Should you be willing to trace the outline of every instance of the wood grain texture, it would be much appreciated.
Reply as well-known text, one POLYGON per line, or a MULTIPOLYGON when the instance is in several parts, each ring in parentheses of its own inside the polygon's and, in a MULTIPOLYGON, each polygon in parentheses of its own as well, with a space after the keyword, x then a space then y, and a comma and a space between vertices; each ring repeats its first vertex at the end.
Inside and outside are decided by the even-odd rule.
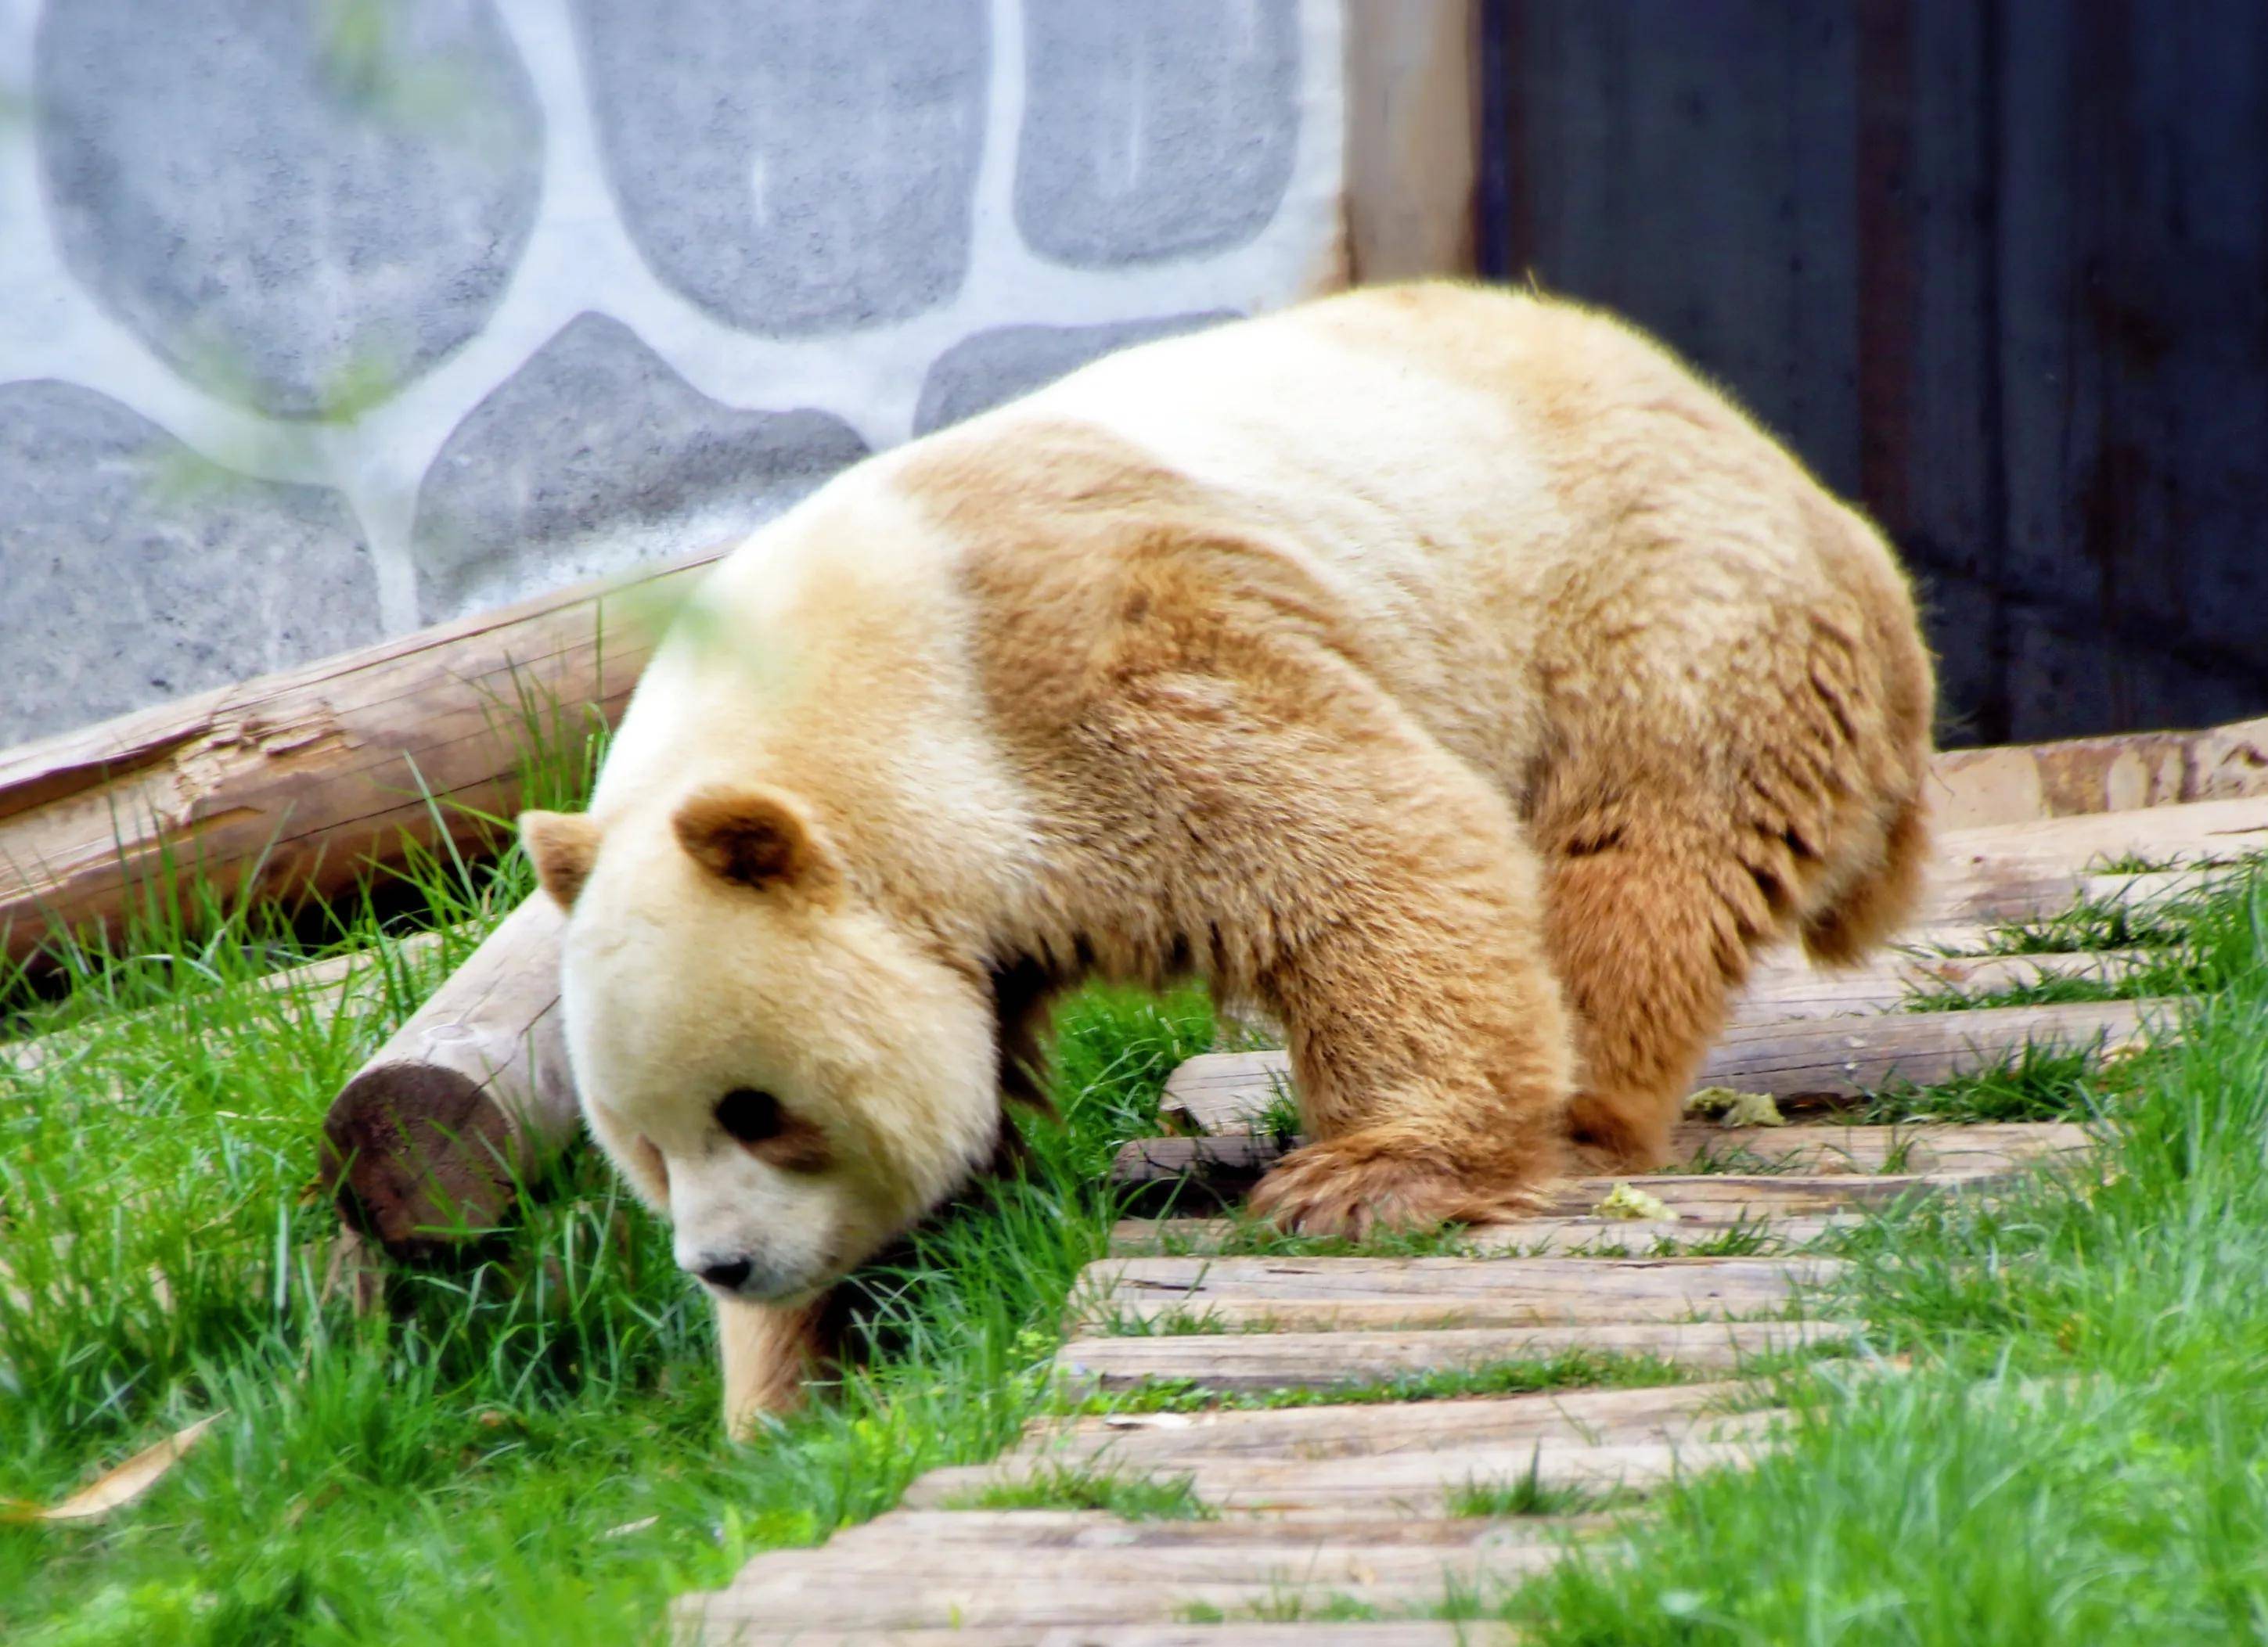
MULTIPOLYGON (((1758 1242, 1762 1254, 1782 1254, 1862 1223, 1862 1214, 1836 1213, 1777 1217, 1745 1217, 1737 1212, 1727 1217, 1690 1216, 1669 1219, 1629 1219, 1592 1217, 1536 1217, 1471 1228, 1461 1233, 1455 1250, 1469 1256, 1624 1254, 1658 1256, 1693 1245, 1719 1241, 1735 1231, 1758 1242)), ((1214 1252, 1240 1229, 1236 1222, 1223 1218, 1125 1218, 1113 1227, 1110 1249, 1114 1256, 1139 1256, 1214 1252)))
MULTIPOLYGON (((1696 1084, 1762 1092, 1784 1099, 1855 1097, 1899 1080, 1926 1085, 1998 1063, 2027 1048, 2082 1050, 2130 1040, 2148 1020, 2172 1021, 2172 1003, 2142 1000, 1828 1018, 1749 1025, 1728 1029, 1708 1054, 1696 1084)), ((1170 1123, 1195 1132, 1225 1133, 1245 1129, 1268 1114, 1290 1090, 1289 1056, 1279 1051, 1201 1055, 1182 1063, 1169 1079, 1160 1109, 1170 1123)))
MULTIPOLYGON (((1971 1157, 1933 1173, 1756 1173, 1724 1172, 1570 1180, 1545 1195, 1538 1214, 1551 1218, 1589 1217, 1616 1186, 1627 1186, 1664 1202, 1670 1220, 1753 1218, 1839 1213, 1918 1195, 1985 1189, 2037 1163, 2038 1156, 1998 1164, 1989 1157, 1971 1157)), ((1169 1210, 1221 1205, 1241 1197, 1290 1146, 1274 1138, 1232 1135, 1136 1140, 1123 1146, 1114 1164, 1114 1180, 1124 1186, 1149 1186, 1170 1202, 1169 1210)))
POLYGON ((712 555, 630 584, 587 585, 0 752, 0 945, 11 959, 30 957, 55 928, 114 930, 156 881, 195 871, 221 893, 264 901, 342 893, 376 865, 399 863, 410 845, 484 836, 476 812, 507 818, 516 810, 521 753, 515 724, 523 687, 562 705, 579 734, 584 704, 612 723, 641 670, 658 617, 712 555))
POLYGON ((1651 1322, 1577 1327, 1482 1327, 1401 1332, 1380 1331, 1203 1334, 1075 1339, 1056 1357, 1057 1374, 1071 1386, 1123 1391, 1152 1381, 1189 1381, 1210 1390, 1246 1392, 1285 1388, 1327 1388, 1378 1383, 1422 1373, 1469 1371, 1495 1363, 1547 1359, 1572 1351, 1660 1358, 1699 1373, 1734 1369, 1754 1355, 1841 1341, 1857 1329, 1847 1322, 1800 1321, 1651 1322))
POLYGON ((2268 794, 2268 718, 2256 718, 2200 730, 2133 732, 2034 745, 2018 745, 1943 752, 1934 759, 1929 790, 1932 811, 1942 827, 1955 828, 2268 794))
POLYGON ((1475 0, 1432 0, 1418 6, 1403 0, 1351 0, 1346 8, 1346 250, 1349 282, 1363 283, 1436 276, 1469 276, 1474 268, 1473 197, 1478 132, 1475 107, 1475 0))
MULTIPOLYGON (((1048 1522, 1037 1538, 1002 1525, 1009 1517, 979 1515, 967 1532, 895 1521, 881 1537, 838 1538, 818 1548, 771 1552, 751 1560, 725 1591, 681 1601, 674 1615, 680 1630, 754 1628, 774 1637, 809 1631, 960 1629, 1170 1621, 1196 1605, 1234 1616, 1342 1597, 1394 1611, 1440 1601, 1453 1586, 1491 1592, 1557 1558, 1569 1527, 1546 1520, 1439 1519, 1389 1533, 1374 1516, 1339 1523, 1285 1526, 1155 1522, 1131 1525, 1101 1517, 1070 1525, 1044 1511, 1048 1522)), ((1653 1459, 1629 1460, 1632 1474, 1659 1468, 1653 1459)))
POLYGON ((799 1647, 1513 1647, 1520 1636, 1509 1626, 1486 1621, 1326 1621, 1189 1623, 1027 1624, 872 1631, 799 1628, 782 1632, 768 1631, 759 1619, 736 1616, 722 1603, 712 1618, 702 1598, 688 1598, 673 1607, 676 1640, 685 1647, 762 1647, 769 1643, 799 1647))
POLYGON ((1195 1322, 1218 1331, 1526 1327, 1784 1316, 1797 1298, 1832 1284, 1842 1267, 1832 1260, 1742 1258, 1584 1259, 1579 1258, 1307 1258, 1194 1256, 1113 1259, 1086 1267, 1072 1290, 1075 1329, 1106 1330, 1132 1323, 1195 1322))
MULTIPOLYGON (((1413 1516, 1440 1515, 1466 1489, 1508 1487, 1535 1471, 1540 1485, 1648 1489, 1678 1471, 1748 1462, 1771 1443, 1771 1432, 1786 1422, 1783 1411, 1757 1411, 1732 1415, 1705 1415, 1680 1426, 1674 1440, 1621 1440, 1569 1434, 1492 1441, 1477 1437, 1452 1445, 1339 1454, 1184 1459, 1160 1468, 1162 1476, 1188 1482, 1194 1496, 1212 1509, 1233 1515, 1307 1518, 1364 1509, 1395 1510, 1413 1516)), ((989 1484, 980 1470, 957 1482, 962 1492, 1047 1477, 1047 1472, 1010 1467, 995 1472, 989 1484)), ((1115 1467, 1108 1454, 1094 1467, 1115 1467)))
MULTIPOLYGON (((1918 1001, 1950 990, 1985 993, 2066 979, 2116 984, 2150 963, 2152 956, 2139 950, 2000 955, 1936 954, 1902 950, 1880 954, 1851 969, 1828 970, 1811 967, 1798 956, 1776 955, 1756 967, 1734 1005, 1729 1027, 1752 1027, 1815 1018, 1854 1016, 1903 1010, 1918 1001)), ((1977 923, 1973 946, 1981 946, 1988 930, 1977 923)))
MULTIPOLYGON (((387 969, 367 951, 335 956, 253 978, 228 989, 288 997, 319 1023, 354 1005, 382 1001, 388 981, 387 969)), ((0 1064, 28 1074, 68 1060, 123 1023, 184 1009, 172 1004, 144 1012, 103 1015, 98 1021, 18 1041, 0 1042, 0 1064)), ((411 934, 398 942, 400 960, 416 965, 445 941, 440 931, 411 934)), ((194 1012, 198 997, 190 997, 185 1007, 194 1012)))
POLYGON ((563 917, 548 898, 537 895, 514 910, 343 1087, 324 1119, 324 1169, 344 1217, 404 1260, 425 1260, 494 1227, 509 1206, 512 1185, 573 1136, 579 1115, 558 1011, 557 975, 563 917))
POLYGON ((1493 1398, 1378 1404, 1121 1414, 1040 1423, 1015 1445, 990 1463, 932 1472, 916 1483, 904 1502, 909 1507, 935 1506, 994 1486, 1024 1482, 1056 1471, 1089 1471, 1140 1479, 1177 1476, 1204 1468, 1282 1461, 1315 1461, 1401 1454, 1456 1455, 1466 1448, 1516 1446, 1542 1441, 1623 1445, 1731 1438, 1713 1426, 1738 1406, 1751 1405, 1756 1386, 1732 1379, 1637 1389, 1578 1390, 1493 1398))

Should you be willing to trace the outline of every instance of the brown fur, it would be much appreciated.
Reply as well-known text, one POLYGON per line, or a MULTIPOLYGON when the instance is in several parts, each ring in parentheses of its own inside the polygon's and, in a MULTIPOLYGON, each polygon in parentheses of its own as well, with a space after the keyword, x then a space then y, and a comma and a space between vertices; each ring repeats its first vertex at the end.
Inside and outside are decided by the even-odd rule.
MULTIPOLYGON (((1008 443, 951 446, 910 467, 903 484, 967 541, 985 695, 1046 815, 1077 820, 1014 941, 1054 965, 1154 981, 1192 969, 1285 1024, 1310 1144, 1269 1177, 1255 1204, 1307 1230, 1489 1217, 1519 1208, 1565 1165, 1564 1140, 1590 1165, 1638 1172, 1661 1163, 1680 1099, 1756 952, 1793 930, 1821 960, 1855 960, 1911 908, 1925 851, 1920 796, 1931 717, 1930 673, 1905 589, 1873 533, 1721 401, 1624 332, 1597 327, 1659 398, 1635 409, 1616 461, 1565 476, 1588 516, 1626 540, 1598 561, 1642 566, 1660 488, 1715 492, 1733 518, 1798 537, 1843 581, 1837 602, 1765 611, 1771 628, 1733 636, 1724 696, 1703 727, 1664 720, 1646 696, 1599 688, 1660 673, 1659 638, 1615 608, 1679 602, 1686 544, 1663 533, 1653 570, 1569 586, 1543 653, 1545 751, 1510 793, 1452 756, 1381 688, 1360 629, 1269 540, 1271 524, 1092 430, 1064 424, 1008 443)), ((1596 408, 1573 359, 1506 361, 1496 339, 1447 326, 1417 340, 1461 380, 1506 370, 1529 389, 1563 372, 1573 444, 1595 447, 1596 408)), ((1435 288, 1358 298, 1436 320, 1473 318, 1435 288)))
MULTIPOLYGON (((704 591, 701 631, 664 649, 617 739, 595 809, 600 861, 548 823, 528 832, 547 885, 592 882, 570 926, 571 1037, 594 1129, 647 1195, 671 1201, 688 1268, 716 1251, 756 1250, 777 1289, 842 1274, 963 1183, 998 1140, 999 1096, 1036 1096, 1027 1068, 1052 995, 1089 973, 1155 982, 1192 974, 1285 1025, 1309 1143, 1263 1182, 1256 1204, 1287 1225, 1317 1232, 1490 1218, 1522 1209, 1575 1162, 1637 1172, 1659 1164, 1685 1086, 1756 952, 1793 938, 1827 961, 1853 960, 1910 908, 1922 865, 1932 680, 1905 583, 1880 537, 1731 407, 1646 341, 1599 315, 1525 297, 1432 285, 1356 294, 1222 332, 1148 347, 846 474, 726 562, 704 591), (745 1171, 708 1147, 708 1107, 732 1085, 762 1085, 825 1133, 839 1169, 821 1180, 745 1171), (650 1133, 669 1155, 666 1175, 638 1153, 650 1133), (825 899, 792 897, 821 864, 825 899)), ((728 1392, 769 1403, 814 1351, 785 1316, 727 1324, 728 1392)))

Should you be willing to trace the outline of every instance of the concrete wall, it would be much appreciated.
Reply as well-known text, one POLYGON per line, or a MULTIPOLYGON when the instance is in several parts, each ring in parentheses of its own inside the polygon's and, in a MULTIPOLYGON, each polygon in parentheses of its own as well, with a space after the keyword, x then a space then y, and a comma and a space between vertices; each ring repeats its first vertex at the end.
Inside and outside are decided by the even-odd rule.
POLYGON ((1122 343, 1279 304, 1338 279, 1345 138, 1342 0, 0 0, 0 744, 50 732, 593 576, 689 552, 757 524, 858 456, 982 408, 1122 343))

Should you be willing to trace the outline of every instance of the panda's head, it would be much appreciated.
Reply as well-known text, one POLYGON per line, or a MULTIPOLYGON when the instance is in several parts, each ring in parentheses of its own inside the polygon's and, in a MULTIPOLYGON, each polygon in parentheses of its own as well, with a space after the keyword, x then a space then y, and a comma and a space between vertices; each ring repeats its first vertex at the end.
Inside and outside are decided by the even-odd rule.
POLYGON ((678 1263, 722 1293, 755 1301, 799 1301, 839 1278, 956 1192, 993 1153, 1002 1127, 992 1008, 986 979, 949 963, 859 897, 836 847, 802 800, 777 788, 709 787, 621 816, 528 812, 520 835, 547 893, 568 912, 562 978, 565 1030, 577 1085, 591 1130, 641 1195, 673 1221, 678 1263))

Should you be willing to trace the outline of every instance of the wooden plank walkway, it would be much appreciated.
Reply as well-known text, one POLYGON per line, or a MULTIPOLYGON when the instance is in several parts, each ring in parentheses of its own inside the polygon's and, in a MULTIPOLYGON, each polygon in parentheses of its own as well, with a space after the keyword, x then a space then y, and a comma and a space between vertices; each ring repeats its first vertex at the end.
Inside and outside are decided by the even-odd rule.
MULTIPOLYGON (((1156 1192, 1168 1216, 1122 1222, 1109 1256, 1080 1276, 1055 1372, 1067 1397, 1165 1391, 1171 1400, 1041 1422, 990 1463, 930 1472, 893 1511, 814 1548, 758 1555, 724 1592, 682 1598, 673 1614, 681 1641, 1005 1647, 1432 1647, 1513 1640, 1501 1626, 1424 1616, 1487 1603, 1581 1540, 1612 1540, 1652 1489, 1687 1471, 1741 1467, 1778 1443, 1793 1423, 1757 1358, 1827 1355, 1826 1377, 1880 1375, 1837 1290, 1845 1266, 1817 1248, 1900 1197, 1993 1194, 2016 1175, 2082 1156, 2091 1137, 2072 1123, 1849 1125, 1811 1109, 1900 1080, 1928 1086, 2037 1047, 2087 1051, 2123 1045, 2171 1010, 2166 1002, 2124 1002, 1908 1012, 1916 989, 1999 990, 2050 979, 2130 980, 2151 958, 2124 952, 2017 957, 1904 953, 1837 976, 1779 960, 1760 967, 1703 1079, 1785 1099, 1796 1123, 1771 1129, 1689 1123, 1675 1135, 1681 1172, 1563 1184, 1535 1217, 1460 1234, 1432 1257, 1322 1255, 1233 1217, 1188 1215, 1232 1202, 1295 1141, 1273 1136, 1289 1070, 1278 1053, 1208 1054, 1174 1072, 1162 1110, 1181 1135, 1133 1141, 1113 1168, 1130 1195, 1156 1192), (1002 1509, 1002 1501, 1111 1502, 1107 1487, 1146 1482, 1197 1518, 1130 1520, 1096 1509, 1002 1509), (1541 1361, 1599 1371, 1594 1387, 1479 1397, 1469 1382, 1541 1361), (1659 1217, 1609 1216, 1618 1183, 1656 1198, 1659 1217), (1358 1386, 1365 1400, 1269 1406, 1270 1399, 1358 1386)), ((1954 949, 1985 948, 1984 919, 2051 914, 2076 893, 2143 910, 2194 893, 2200 866, 2268 848, 2268 801, 2256 798, 1963 832, 1948 838, 1922 935, 1954 949), (2116 858, 2178 867, 2106 875, 2116 858)))
MULTIPOLYGON (((1764 1092, 1788 1099, 1852 1098, 1899 1080, 1928 1086, 1998 1064, 2028 1048, 2082 1050, 2123 1043, 2137 1036, 2150 1016, 2169 1011, 2169 1003, 2132 1000, 1926 1012, 1882 1012, 1863 1018, 1810 1018, 1727 1029, 1705 1062, 1697 1085, 1764 1092)), ((1161 1109, 1166 1121, 1191 1133, 1241 1133, 1270 1114, 1289 1092, 1290 1067, 1285 1052, 1269 1050, 1204 1055, 1187 1061, 1170 1078, 1161 1109)))

